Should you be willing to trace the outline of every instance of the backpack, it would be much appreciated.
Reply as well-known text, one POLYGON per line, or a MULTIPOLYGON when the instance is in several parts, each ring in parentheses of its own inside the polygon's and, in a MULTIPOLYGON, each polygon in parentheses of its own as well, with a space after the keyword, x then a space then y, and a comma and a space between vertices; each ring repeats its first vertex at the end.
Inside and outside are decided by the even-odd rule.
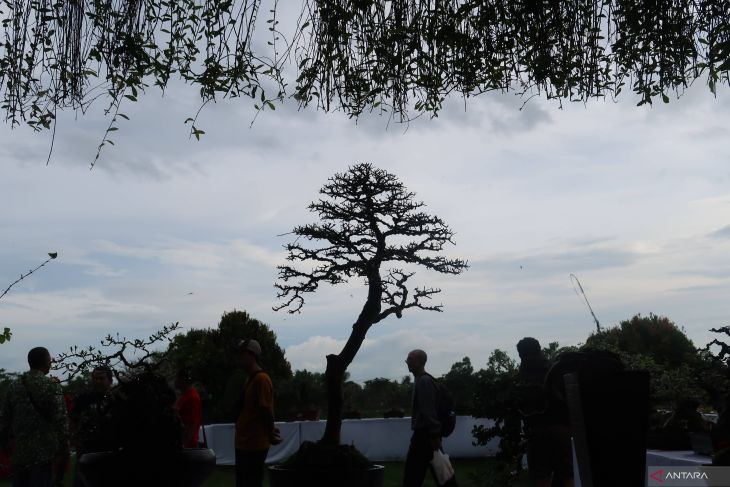
POLYGON ((438 419, 441 424, 441 437, 447 437, 455 430, 456 421, 455 402, 453 396, 447 388, 439 381, 429 374, 428 374, 432 379, 436 388, 437 395, 436 398, 436 411, 438 419))

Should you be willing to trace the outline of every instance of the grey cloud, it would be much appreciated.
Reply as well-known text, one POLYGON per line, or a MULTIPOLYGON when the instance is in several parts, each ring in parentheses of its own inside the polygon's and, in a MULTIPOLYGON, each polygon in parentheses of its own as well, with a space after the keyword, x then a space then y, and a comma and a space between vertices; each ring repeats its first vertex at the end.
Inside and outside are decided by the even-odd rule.
POLYGON ((730 264, 723 262, 713 266, 703 266, 701 267, 693 266, 671 272, 672 275, 683 276, 689 276, 722 279, 730 278, 730 264))
POLYGON ((577 249, 558 252, 548 252, 518 256, 498 256, 473 262, 470 269, 494 275, 513 274, 522 273, 532 276, 548 276, 563 273, 567 275, 572 272, 630 266, 640 259, 640 255, 631 251, 618 249, 602 249, 589 248, 585 249, 577 249))
MULTIPOLYGON (((668 290, 669 292, 676 293, 717 293, 721 292, 725 294, 727 289, 722 288, 716 283, 711 284, 699 285, 692 286, 680 287, 668 290)), ((730 276, 730 269, 726 275, 726 276, 730 276)), ((730 283, 726 287, 730 287, 730 283)))
POLYGON ((730 238, 730 225, 726 225, 718 230, 714 232, 713 232, 709 235, 711 238, 715 238, 722 239, 730 238))
POLYGON ((693 137, 713 140, 722 137, 726 138, 730 134, 730 130, 726 127, 722 126, 711 126, 713 127, 708 127, 701 130, 694 130, 689 133, 693 137))

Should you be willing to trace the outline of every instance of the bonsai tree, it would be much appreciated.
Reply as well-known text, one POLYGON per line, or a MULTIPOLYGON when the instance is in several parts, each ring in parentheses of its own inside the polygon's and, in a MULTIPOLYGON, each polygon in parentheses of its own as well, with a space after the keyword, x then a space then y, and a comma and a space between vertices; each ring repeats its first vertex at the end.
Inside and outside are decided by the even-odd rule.
POLYGON ((92 487, 105 487, 174 485, 197 487, 211 474, 215 466, 215 454, 210 450, 191 450, 182 448, 183 430, 178 414, 174 408, 175 394, 166 377, 161 374, 161 368, 169 359, 169 350, 158 351, 160 346, 170 342, 173 333, 179 330, 179 322, 164 326, 148 337, 131 339, 117 335, 109 335, 100 342, 100 347, 90 346, 85 348, 73 347, 56 358, 53 369, 65 375, 68 383, 97 366, 108 366, 119 383, 109 392, 106 417, 98 426, 98 433, 109 451, 86 453, 80 460, 79 471, 85 485, 92 487))
POLYGON ((327 424, 321 443, 328 445, 339 445, 343 406, 343 382, 346 370, 355 357, 371 327, 392 315, 400 319, 407 309, 442 311, 442 305, 429 302, 441 289, 409 286, 416 268, 420 267, 446 274, 459 274, 468 268, 466 260, 446 258, 441 252, 446 244, 452 243, 453 232, 440 218, 422 212, 425 203, 414 201, 415 194, 408 191, 396 176, 367 163, 351 166, 347 172, 333 175, 320 191, 322 198, 309 205, 309 210, 318 215, 320 222, 294 227, 295 242, 286 245, 289 261, 295 264, 310 264, 309 268, 291 265, 279 266, 279 279, 275 285, 281 302, 274 310, 286 309, 291 313, 299 313, 305 302, 305 294, 317 291, 321 284, 342 284, 353 278, 363 278, 367 288, 367 297, 352 327, 350 335, 340 353, 327 355, 326 376, 328 410, 327 424))

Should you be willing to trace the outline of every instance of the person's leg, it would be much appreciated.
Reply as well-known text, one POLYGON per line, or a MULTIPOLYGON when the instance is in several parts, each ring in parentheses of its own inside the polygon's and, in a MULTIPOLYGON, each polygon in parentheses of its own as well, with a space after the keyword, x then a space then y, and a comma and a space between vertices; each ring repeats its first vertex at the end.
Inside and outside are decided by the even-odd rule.
POLYGON ((426 435, 418 432, 414 432, 410 443, 405 465, 404 472, 403 487, 421 487, 425 478, 426 472, 430 466, 430 462, 433 456, 433 451, 426 435))
POLYGON ((551 453, 550 464, 555 480, 554 485, 558 485, 561 487, 571 487, 574 485, 573 456, 570 427, 566 425, 556 425, 549 428, 549 448, 551 453))
POLYGON ((80 477, 79 470, 79 463, 81 458, 83 454, 77 451, 76 458, 74 463, 73 476, 73 484, 72 482, 73 487, 84 487, 80 477))
POLYGON ((263 487, 265 460, 269 450, 252 451, 244 451, 236 450, 236 487, 263 487))
POLYGON ((263 487, 263 483, 265 471, 265 461, 269 449, 265 450, 250 452, 250 464, 251 464, 249 485, 248 483, 245 487, 263 487))
POLYGON ((235 449, 235 487, 244 487, 244 455, 241 450, 235 449))
POLYGON ((70 463, 70 455, 65 455, 60 459, 55 462, 52 467, 52 485, 55 487, 64 487, 66 474, 70 463))
POLYGON ((539 429, 532 432, 527 442, 526 448, 526 452, 528 468, 528 475, 531 481, 532 487, 551 487, 552 483, 552 471, 549 459, 550 455, 549 444, 546 440, 546 434, 543 429, 539 429))
POLYGON ((52 463, 44 463, 46 464, 35 465, 28 470, 28 487, 53 487, 53 467, 52 463))
POLYGON ((29 485, 28 472, 27 468, 14 468, 12 474, 12 479, 11 483, 12 487, 28 487, 29 485))

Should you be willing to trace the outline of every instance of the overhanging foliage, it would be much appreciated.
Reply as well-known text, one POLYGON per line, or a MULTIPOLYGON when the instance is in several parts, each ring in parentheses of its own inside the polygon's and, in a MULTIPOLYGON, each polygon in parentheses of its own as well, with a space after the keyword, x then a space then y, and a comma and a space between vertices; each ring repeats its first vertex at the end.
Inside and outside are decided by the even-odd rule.
POLYGON ((405 116, 412 105, 417 111, 437 112, 447 94, 455 92, 467 97, 488 91, 516 91, 526 94, 542 94, 548 98, 584 101, 595 97, 616 96, 628 85, 640 98, 639 105, 660 96, 666 102, 670 93, 679 94, 705 72, 713 91, 719 82, 727 83, 730 64, 730 1, 657 0, 653 1, 601 0, 310 0, 312 33, 308 38, 309 49, 301 64, 298 98, 311 103, 313 93, 321 106, 329 110, 333 101, 353 115, 380 103, 391 106, 396 115, 405 116))
MULTIPOLYGON (((4 41, 0 45, 0 105, 12 125, 25 121, 36 129, 51 128, 59 109, 85 110, 99 97, 109 103, 112 120, 109 131, 115 130, 121 101, 137 101, 138 93, 150 85, 165 88, 176 77, 198 88, 203 102, 226 97, 253 97, 259 110, 286 96, 282 70, 287 61, 295 61, 296 77, 292 94, 302 106, 314 105, 327 110, 340 109, 353 116, 381 107, 402 120, 419 113, 437 114, 446 96, 454 92, 467 97, 490 91, 512 91, 562 100, 580 100, 618 95, 626 86, 639 96, 639 104, 678 95, 698 78, 706 79, 711 90, 730 81, 730 0, 304 0, 293 8, 290 2, 280 5, 274 0, 2 0, 0 7, 4 41), (301 15, 288 32, 279 32, 278 13, 301 8, 301 15)), ((193 127, 190 133, 198 138, 202 131, 193 127)))

